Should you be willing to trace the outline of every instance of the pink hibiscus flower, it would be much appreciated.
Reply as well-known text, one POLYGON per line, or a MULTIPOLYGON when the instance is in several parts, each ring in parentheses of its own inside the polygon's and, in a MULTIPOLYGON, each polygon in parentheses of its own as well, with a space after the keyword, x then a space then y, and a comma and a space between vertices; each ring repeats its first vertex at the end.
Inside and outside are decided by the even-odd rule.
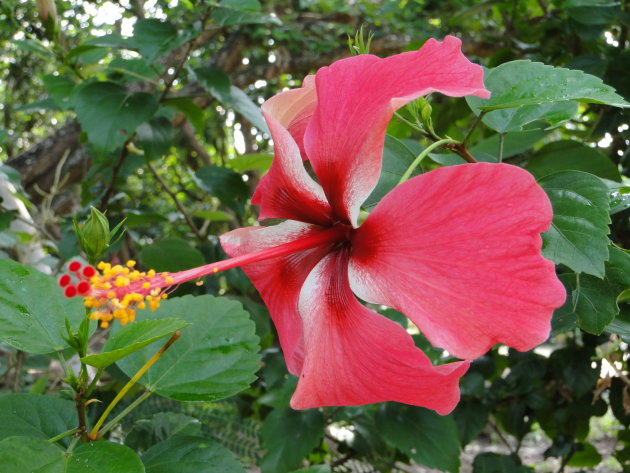
MULTIPOLYGON (((274 142, 275 158, 270 171, 261 180, 251 202, 260 205, 260 218, 286 218, 285 222, 269 227, 241 228, 221 236, 221 245, 232 259, 183 272, 133 278, 125 284, 95 287, 85 303, 100 310, 96 318, 111 319, 111 301, 128 297, 127 308, 141 303, 146 295, 156 305, 164 287, 241 265, 260 293, 274 321, 289 371, 300 378, 290 404, 297 409, 331 405, 357 405, 391 400, 426 407, 445 415, 452 410, 459 400, 458 381, 473 360, 497 343, 528 351, 548 338, 552 311, 564 303, 565 291, 555 275, 553 263, 541 257, 541 233, 549 227, 553 215, 548 198, 529 173, 513 165, 481 163, 444 167, 410 179, 387 194, 360 226, 357 221, 361 206, 379 179, 386 126, 395 110, 411 100, 434 91, 456 97, 467 95, 489 96, 483 85, 483 70, 462 56, 459 39, 448 37, 442 42, 430 40, 419 50, 381 59, 367 54, 341 60, 305 79, 302 88, 279 93, 261 106, 274 142), (367 302, 392 307, 406 315, 433 344, 464 360, 435 367, 402 327, 361 304, 357 297, 367 302), (318 181, 307 172, 303 161, 308 161, 318 181)), ((104 276, 117 281, 121 271, 107 267, 104 276)))

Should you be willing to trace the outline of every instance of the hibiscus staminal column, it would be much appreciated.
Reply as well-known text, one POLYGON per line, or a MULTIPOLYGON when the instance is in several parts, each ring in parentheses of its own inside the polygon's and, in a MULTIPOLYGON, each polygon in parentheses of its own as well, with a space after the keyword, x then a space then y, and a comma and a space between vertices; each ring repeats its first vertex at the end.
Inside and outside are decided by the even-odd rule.
POLYGON ((125 266, 101 262, 97 266, 98 270, 91 266, 82 266, 80 262, 74 261, 68 265, 68 272, 59 278, 59 285, 64 288, 64 294, 70 298, 77 296, 84 297, 84 305, 91 310, 90 319, 100 321, 101 327, 107 328, 112 320, 117 319, 124 325, 135 320, 137 310, 148 308, 153 311, 158 308, 161 300, 166 299, 169 293, 182 283, 244 265, 302 252, 314 248, 330 248, 339 242, 348 240, 351 229, 345 225, 335 225, 328 228, 321 227, 305 230, 303 237, 287 243, 184 271, 172 273, 150 270, 143 272, 135 269, 136 262, 130 259, 125 266))

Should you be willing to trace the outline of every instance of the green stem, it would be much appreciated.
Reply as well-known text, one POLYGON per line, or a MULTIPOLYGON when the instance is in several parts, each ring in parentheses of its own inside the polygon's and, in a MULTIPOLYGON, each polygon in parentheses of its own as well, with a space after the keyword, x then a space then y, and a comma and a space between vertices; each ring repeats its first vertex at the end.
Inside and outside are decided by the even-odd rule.
POLYGON ((467 144, 473 132, 478 124, 480 123, 487 112, 485 111, 481 111, 479 115, 478 115, 468 131, 462 143, 465 145, 467 144))
POLYGON ((499 141, 498 160, 500 162, 502 162, 503 159, 504 145, 505 134, 503 133, 499 133, 499 141))
POLYGON ((95 440, 99 438, 100 434, 99 429, 114 408, 131 388, 142 376, 182 334, 178 331, 176 331, 160 350, 155 353, 138 371, 127 383, 107 407, 91 431, 88 436, 90 440, 95 440))
POLYGON ((398 183, 399 185, 406 181, 411 175, 416 168, 427 155, 436 148, 448 144, 458 144, 460 143, 456 140, 446 138, 435 142, 425 148, 416 158, 402 176, 398 183))
POLYGON ((80 432, 80 428, 75 428, 70 430, 69 430, 55 436, 49 439, 48 440, 49 443, 54 443, 66 437, 74 434, 80 432))
POLYGON ((86 391, 86 397, 89 397, 101 376, 104 370, 104 368, 99 368, 93 379, 89 385, 86 391))
POLYGON ((76 445, 79 441, 81 437, 79 436, 75 436, 72 440, 66 451, 66 455, 69 456, 69 455, 73 450, 76 445))
POLYGON ((98 433, 99 438, 104 434, 110 430, 119 423, 121 419, 125 417, 128 414, 151 395, 155 392, 153 391, 146 391, 135 400, 115 417, 110 421, 106 424, 103 427, 98 433))

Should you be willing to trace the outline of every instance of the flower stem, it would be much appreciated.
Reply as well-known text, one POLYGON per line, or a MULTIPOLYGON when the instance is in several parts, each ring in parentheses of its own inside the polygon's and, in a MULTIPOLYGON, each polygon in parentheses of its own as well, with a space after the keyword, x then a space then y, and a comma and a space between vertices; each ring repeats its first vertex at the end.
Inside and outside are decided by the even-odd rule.
POLYGON ((99 437, 103 435, 120 422, 120 420, 128 414, 151 395, 155 392, 153 391, 147 390, 122 411, 115 417, 106 424, 103 427, 98 433, 99 437))
POLYGON ((181 335, 181 332, 177 331, 170 338, 138 371, 127 383, 107 407, 89 434, 89 440, 97 440, 100 435, 99 429, 114 408, 129 390, 142 376, 162 355, 181 335))
POLYGON ((409 167, 402 176, 397 185, 399 185, 406 181, 411 175, 416 168, 427 155, 436 148, 444 145, 451 144, 458 144, 460 143, 456 140, 446 138, 435 142, 426 147, 415 159, 409 167))
POLYGON ((80 432, 80 428, 76 428, 72 429, 59 434, 49 439, 48 440, 49 443, 54 443, 66 437, 74 434, 80 432))

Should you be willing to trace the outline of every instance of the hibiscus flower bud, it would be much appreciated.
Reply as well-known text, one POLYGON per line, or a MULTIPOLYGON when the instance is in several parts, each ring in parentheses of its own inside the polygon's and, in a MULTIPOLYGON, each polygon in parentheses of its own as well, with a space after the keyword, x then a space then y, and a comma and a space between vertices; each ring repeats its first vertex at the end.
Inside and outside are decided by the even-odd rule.
POLYGON ((98 261, 111 245, 120 238, 121 234, 113 242, 112 240, 124 222, 119 223, 114 229, 110 231, 108 220, 104 214, 95 208, 91 207, 89 216, 81 227, 75 220, 74 224, 77 237, 81 248, 85 253, 92 264, 98 261))

